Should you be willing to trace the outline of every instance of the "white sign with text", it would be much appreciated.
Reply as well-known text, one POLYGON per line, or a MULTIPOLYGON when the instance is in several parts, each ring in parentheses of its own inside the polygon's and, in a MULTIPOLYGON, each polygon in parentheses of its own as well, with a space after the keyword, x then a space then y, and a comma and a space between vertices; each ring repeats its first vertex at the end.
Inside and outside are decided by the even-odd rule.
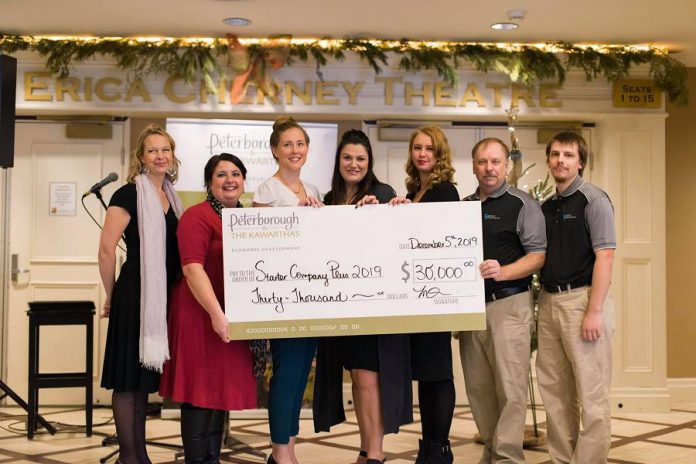
MULTIPOLYGON (((258 185, 273 175, 277 169, 277 164, 271 152, 269 139, 272 131, 273 121, 197 119, 186 119, 168 118, 166 124, 166 128, 176 142, 176 153, 181 162, 181 167, 176 189, 184 191, 203 191, 203 168, 210 157, 225 152, 238 156, 247 167, 246 189, 249 193, 255 191, 258 185)), ((317 186, 322 194, 330 190, 330 181, 332 176, 337 136, 337 124, 300 122, 310 137, 309 153, 301 174, 303 179, 317 186)))
POLYGON ((381 333, 402 333, 483 329, 485 325, 484 285, 478 270, 483 255, 480 202, 446 202, 394 206, 374 205, 358 208, 350 206, 225 209, 223 213, 224 262, 225 270, 225 307, 232 339, 274 338, 381 333))

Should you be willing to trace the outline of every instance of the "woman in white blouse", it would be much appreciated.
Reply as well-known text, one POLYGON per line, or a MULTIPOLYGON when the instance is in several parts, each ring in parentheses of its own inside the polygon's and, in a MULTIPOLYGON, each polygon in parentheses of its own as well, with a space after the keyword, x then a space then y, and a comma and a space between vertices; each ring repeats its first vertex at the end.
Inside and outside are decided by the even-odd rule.
MULTIPOLYGON (((268 459, 268 464, 298 464, 294 451, 295 439, 299 431, 299 417, 308 376, 317 345, 317 338, 271 339, 270 346, 273 364, 273 374, 270 380, 269 393, 269 421, 271 434, 272 452, 268 459)), ((302 206, 322 206, 320 193, 315 186, 300 179, 301 170, 306 161, 309 145, 309 137, 305 130, 291 117, 283 117, 275 121, 270 139, 271 150, 278 164, 278 171, 258 187, 254 195, 253 207, 302 206)))

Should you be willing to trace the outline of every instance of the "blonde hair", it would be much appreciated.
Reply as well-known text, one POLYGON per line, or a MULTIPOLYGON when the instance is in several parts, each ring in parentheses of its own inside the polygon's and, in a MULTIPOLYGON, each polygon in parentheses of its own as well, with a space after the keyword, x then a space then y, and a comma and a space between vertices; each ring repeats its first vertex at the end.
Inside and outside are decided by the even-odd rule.
POLYGON ((133 183, 136 176, 144 172, 145 167, 142 160, 144 153, 144 146, 146 138, 152 135, 160 135, 167 138, 172 151, 172 162, 169 170, 165 176, 174 184, 178 178, 178 173, 180 162, 175 154, 175 141, 166 131, 156 124, 150 123, 140 134, 137 143, 137 147, 130 159, 129 169, 127 179, 128 182, 133 183))
POLYGON ((447 139, 441 129, 436 126, 421 126, 414 131, 411 135, 409 145, 409 153, 405 168, 407 175, 406 184, 407 192, 412 193, 416 192, 421 188, 420 175, 413 161, 412 151, 415 138, 419 134, 423 134, 431 138, 436 163, 428 177, 428 184, 430 188, 440 183, 445 181, 453 183, 453 179, 455 170, 452 164, 452 156, 450 147, 447 139))

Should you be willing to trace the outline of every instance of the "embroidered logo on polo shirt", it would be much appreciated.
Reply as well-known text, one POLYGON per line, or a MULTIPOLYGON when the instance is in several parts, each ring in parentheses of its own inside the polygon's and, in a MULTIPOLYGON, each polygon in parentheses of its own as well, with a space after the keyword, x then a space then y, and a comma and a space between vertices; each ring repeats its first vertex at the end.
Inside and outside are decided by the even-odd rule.
POLYGON ((500 217, 493 214, 489 214, 485 213, 483 215, 483 219, 486 220, 501 220, 501 218, 500 217))
POLYGON ((573 215, 575 214, 568 213, 564 213, 562 217, 564 221, 565 220, 572 220, 577 219, 577 216, 573 215))

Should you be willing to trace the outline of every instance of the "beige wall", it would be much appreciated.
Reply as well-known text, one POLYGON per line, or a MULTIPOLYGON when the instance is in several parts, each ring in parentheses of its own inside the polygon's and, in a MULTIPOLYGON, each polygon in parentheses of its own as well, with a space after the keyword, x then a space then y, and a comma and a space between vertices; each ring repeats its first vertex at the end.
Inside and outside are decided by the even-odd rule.
POLYGON ((667 338, 668 378, 696 378, 696 358, 693 354, 696 343, 696 303, 694 296, 696 253, 696 93, 696 68, 689 68, 690 103, 686 108, 668 104, 667 109, 669 116, 666 121, 666 197, 667 307, 667 338))

